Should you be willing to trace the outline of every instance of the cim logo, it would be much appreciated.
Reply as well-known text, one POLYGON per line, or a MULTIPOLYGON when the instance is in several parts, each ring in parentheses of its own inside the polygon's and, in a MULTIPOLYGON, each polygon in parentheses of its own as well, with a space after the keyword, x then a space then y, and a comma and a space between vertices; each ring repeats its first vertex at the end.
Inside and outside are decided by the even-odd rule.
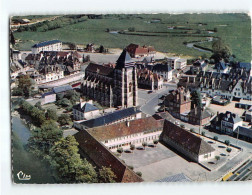
POLYGON ((31 179, 31 175, 27 175, 25 174, 21 171, 20 170, 17 174, 18 179, 21 180, 30 180, 31 179))

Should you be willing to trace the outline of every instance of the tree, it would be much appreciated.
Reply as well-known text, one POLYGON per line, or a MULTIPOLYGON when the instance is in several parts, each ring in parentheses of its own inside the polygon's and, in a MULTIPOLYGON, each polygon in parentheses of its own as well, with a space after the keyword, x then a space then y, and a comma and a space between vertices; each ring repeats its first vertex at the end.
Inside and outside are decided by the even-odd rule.
POLYGON ((129 167, 128 165, 129 169, 134 170, 134 167, 129 165, 129 167))
POLYGON ((43 155, 48 154, 50 149, 56 141, 57 141, 61 138, 63 134, 56 124, 55 121, 48 120, 44 122, 44 123, 40 128, 36 128, 33 132, 32 130, 32 136, 29 138, 28 143, 28 148, 36 154, 41 154, 43 155), (37 151, 42 151, 39 153, 37 153, 37 151))
POLYGON ((135 146, 136 145, 132 144, 131 143, 130 148, 132 151, 132 153, 135 149, 135 146))
POLYGON ((41 102, 39 100, 34 106, 41 110, 43 110, 42 105, 41 107, 41 102))
POLYGON ((156 144, 157 145, 159 141, 156 139, 154 140, 153 141, 153 142, 156 148, 156 144))
POLYGON ((225 143, 228 147, 230 145, 230 141, 229 140, 225 140, 224 144, 225 143))
POLYGON ((57 121, 58 120, 58 116, 55 110, 53 109, 48 109, 46 113, 46 118, 50 120, 54 120, 57 121))
POLYGON ((71 101, 69 99, 65 98, 64 98, 61 100, 57 101, 57 104, 62 106, 65 107, 69 107, 67 106, 72 105, 71 101))
POLYGON ((203 136, 205 136, 205 132, 204 131, 200 134, 203 136))
POLYGON ((147 145, 147 142, 143 142, 142 145, 144 148, 144 150, 147 145))
POLYGON ((200 92, 197 90, 196 90, 192 92, 191 95, 191 99, 193 104, 197 106, 195 107, 197 107, 201 108, 202 106, 202 101, 200 92))
POLYGON ((218 136, 214 136, 214 138, 213 138, 216 142, 218 140, 218 136))
POLYGON ((133 27, 129 27, 128 30, 130 32, 134 32, 135 30, 135 28, 133 27))
POLYGON ((59 141, 55 142, 54 146, 50 149, 49 154, 49 161, 51 165, 57 172, 60 181, 64 183, 83 183, 81 182, 90 183, 96 183, 97 181, 97 175, 94 169, 94 168, 86 159, 82 160, 78 152, 78 144, 73 136, 68 136, 65 138, 61 138, 59 141))
POLYGON ((136 172, 136 174, 140 177, 142 177, 142 173, 140 172, 136 172))
POLYGON ((218 162, 220 160, 220 156, 215 156, 216 161, 218 162))
POLYGON ((179 126, 184 129, 186 127, 184 126, 186 125, 182 124, 179 126))
POLYGON ((26 97, 27 98, 29 97, 31 93, 32 81, 29 76, 30 75, 21 75, 18 80, 18 88, 22 91, 22 95, 26 97))
POLYGON ((103 165, 101 169, 99 169, 99 182, 102 183, 115 183, 115 179, 117 178, 113 171, 112 172, 111 168, 105 167, 103 165))
POLYGON ((195 132, 194 129, 195 128, 190 128, 190 132, 195 132))
POLYGON ((57 119, 58 123, 62 126, 65 125, 69 125, 71 123, 71 119, 69 115, 67 114, 62 114, 58 117, 58 121, 57 119))
POLYGON ((232 150, 233 149, 228 147, 226 150, 229 154, 232 150))
POLYGON ((117 152, 121 154, 122 152, 123 154, 124 149, 123 151, 123 147, 122 149, 121 147, 117 149, 117 152))
POLYGON ((223 41, 222 40, 220 37, 218 40, 214 41, 212 45, 213 55, 210 57, 213 58, 215 61, 215 63, 221 61, 222 59, 227 60, 228 60, 231 55, 231 50, 227 44, 223 41))
POLYGON ((99 53, 103 53, 105 49, 103 45, 102 44, 99 48, 99 53))

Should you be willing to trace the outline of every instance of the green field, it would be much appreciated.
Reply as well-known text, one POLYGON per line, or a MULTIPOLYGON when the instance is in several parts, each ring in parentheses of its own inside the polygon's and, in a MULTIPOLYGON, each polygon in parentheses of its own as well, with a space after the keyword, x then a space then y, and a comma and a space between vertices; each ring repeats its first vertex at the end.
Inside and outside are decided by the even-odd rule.
MULTIPOLYGON (((205 53, 210 57, 210 53, 201 52, 197 50, 186 47, 183 43, 185 42, 206 40, 206 37, 210 36, 217 38, 221 37, 230 47, 232 51, 240 61, 244 61, 249 62, 251 59, 251 25, 249 16, 245 14, 182 14, 178 15, 172 14, 141 14, 137 15, 105 15, 98 19, 88 19, 85 21, 74 24, 69 24, 57 29, 44 32, 33 32, 29 31, 21 32, 14 32, 15 38, 22 41, 16 45, 16 49, 29 50, 32 45, 40 41, 58 39, 64 42, 72 42, 78 44, 82 44, 93 43, 98 46, 101 44, 108 48, 123 48, 129 44, 134 43, 142 45, 153 45, 158 51, 171 53, 175 53, 179 55, 184 55, 196 57, 201 56, 205 53), (106 32, 108 28, 111 31, 120 31, 123 33, 115 34, 106 32), (208 33, 209 30, 213 31, 214 29, 218 31, 213 33, 208 33), (127 31, 130 28, 135 28, 132 32, 127 31), (172 26, 176 29, 167 29, 172 26)), ((202 43, 202 46, 211 48, 211 43, 202 43)))

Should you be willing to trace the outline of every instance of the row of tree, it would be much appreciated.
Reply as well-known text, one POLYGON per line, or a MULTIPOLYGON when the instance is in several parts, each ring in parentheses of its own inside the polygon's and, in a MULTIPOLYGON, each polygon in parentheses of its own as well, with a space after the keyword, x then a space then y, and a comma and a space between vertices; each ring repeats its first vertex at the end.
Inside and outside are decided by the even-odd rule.
POLYGON ((73 136, 69 136, 63 139, 63 131, 59 127, 56 122, 57 121, 62 125, 68 124, 70 119, 69 115, 65 114, 58 116, 55 110, 51 109, 46 110, 46 111, 42 108, 40 103, 38 103, 34 106, 25 101, 21 101, 20 107, 24 113, 32 117, 33 122, 37 127, 32 132, 32 136, 28 139, 27 149, 34 154, 40 158, 46 160, 47 163, 52 167, 53 173, 57 182, 68 183, 80 183, 84 182, 86 183, 109 182, 115 182, 116 177, 110 168, 104 167, 98 170, 94 167, 85 159, 81 159, 81 158, 78 152, 78 144, 73 136))

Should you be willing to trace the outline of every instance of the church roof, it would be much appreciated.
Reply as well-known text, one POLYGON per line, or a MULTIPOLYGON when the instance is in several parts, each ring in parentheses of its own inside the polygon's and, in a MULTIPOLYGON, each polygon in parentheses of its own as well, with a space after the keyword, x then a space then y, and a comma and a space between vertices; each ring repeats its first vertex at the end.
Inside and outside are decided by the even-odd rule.
POLYGON ((125 48, 119 57, 116 63, 116 64, 115 68, 118 69, 120 69, 128 67, 133 67, 134 65, 134 60, 132 60, 132 59, 127 51, 126 52, 125 48))

